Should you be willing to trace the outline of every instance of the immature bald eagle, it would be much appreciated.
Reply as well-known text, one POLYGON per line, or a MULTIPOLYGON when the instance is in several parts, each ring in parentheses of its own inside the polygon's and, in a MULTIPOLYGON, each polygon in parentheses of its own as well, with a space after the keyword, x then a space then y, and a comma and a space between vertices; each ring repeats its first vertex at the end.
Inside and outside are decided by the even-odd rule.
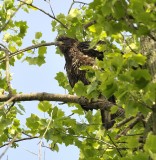
MULTIPOLYGON (((79 81, 81 81, 86 85, 88 85, 90 83, 86 78, 85 76, 87 71, 83 70, 78 69, 82 66, 93 66, 95 63, 95 58, 97 58, 100 60, 104 59, 103 58, 103 53, 93 49, 89 49, 89 42, 79 42, 78 40, 71 38, 63 36, 61 36, 57 38, 57 42, 60 42, 58 46, 60 50, 64 55, 66 64, 65 65, 66 70, 68 79, 71 86, 73 88, 75 84, 79 81)), ((102 122, 105 128, 107 129, 111 128, 114 124, 114 115, 110 115, 108 111, 102 110, 101 111, 102 122)), ((83 106, 81 107, 85 110, 89 110, 90 109, 89 106, 83 106)), ((115 103, 115 100, 113 96, 110 99, 111 102, 115 103)))

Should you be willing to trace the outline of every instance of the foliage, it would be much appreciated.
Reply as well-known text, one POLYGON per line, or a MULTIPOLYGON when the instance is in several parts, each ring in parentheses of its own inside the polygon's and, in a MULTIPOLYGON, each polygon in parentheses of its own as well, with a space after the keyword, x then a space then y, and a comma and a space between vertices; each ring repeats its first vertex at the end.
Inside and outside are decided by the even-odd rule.
MULTIPOLYGON (((128 0, 95 0, 87 5, 83 5, 81 8, 71 9, 68 15, 60 14, 53 19, 51 23, 52 31, 56 31, 60 35, 66 35, 73 38, 77 38, 80 41, 91 41, 90 47, 96 47, 97 50, 104 52, 104 61, 96 60, 96 68, 85 66, 81 68, 88 71, 86 75, 91 84, 86 86, 81 82, 78 82, 73 89, 70 87, 65 74, 60 72, 56 75, 56 79, 59 85, 65 89, 71 94, 75 93, 79 96, 85 97, 89 99, 98 99, 100 93, 107 98, 115 95, 117 103, 111 111, 116 110, 116 106, 122 106, 125 110, 125 118, 132 116, 136 117, 131 121, 119 128, 115 126, 108 131, 104 130, 101 126, 100 113, 99 111, 94 112, 88 111, 85 115, 86 122, 79 122, 71 116, 67 116, 59 107, 53 105, 47 101, 39 102, 38 109, 48 115, 49 118, 40 118, 37 114, 32 114, 26 120, 25 128, 21 125, 21 121, 17 118, 19 114, 24 114, 24 108, 20 102, 7 105, 0 110, 0 145, 2 146, 17 135, 18 140, 23 138, 22 132, 30 136, 37 136, 46 140, 50 145, 50 149, 59 152, 58 144, 73 145, 77 146, 80 150, 80 160, 87 159, 101 160, 104 159, 136 160, 140 159, 145 160, 149 158, 155 159, 156 151, 156 136, 151 130, 145 131, 144 121, 147 121, 153 105, 155 104, 155 95, 156 85, 152 80, 152 76, 146 65, 148 57, 142 54, 140 38, 144 36, 148 36, 155 30, 156 26, 155 4, 154 0, 128 0), (128 128, 137 119, 139 114, 145 118, 140 120, 133 128, 128 128), (145 137, 141 143, 142 133, 145 137), (96 46, 99 41, 105 42, 96 46), (127 132, 123 129, 127 129, 127 132)), ((18 7, 13 0, 5 0, 0 6, 0 29, 2 40, 12 55, 10 59, 10 65, 14 66, 16 60, 26 61, 31 65, 37 65, 41 67, 45 62, 45 56, 47 52, 47 47, 43 46, 35 50, 28 50, 19 54, 15 54, 22 47, 24 38, 27 34, 28 25, 26 21, 17 21, 11 18, 16 11, 18 7)), ((0 87, 1 95, 10 93, 8 87, 5 74, 6 66, 3 59, 5 52, 1 49, 0 54, 1 63, 0 64, 0 87)), ((35 32, 33 36, 32 45, 47 42, 42 37, 42 32, 35 32)), ((77 104, 72 104, 77 108, 71 111, 76 115, 82 115, 82 108, 77 104)), ((19 3, 22 7, 22 10, 28 12, 34 7, 29 3, 26 5, 19 3)), ((15 89, 13 91, 14 94, 20 92, 15 89)), ((17 147, 15 141, 11 147, 17 147)), ((121 122, 122 118, 119 118, 116 123, 121 122)), ((58 50, 57 53, 61 54, 58 50)))

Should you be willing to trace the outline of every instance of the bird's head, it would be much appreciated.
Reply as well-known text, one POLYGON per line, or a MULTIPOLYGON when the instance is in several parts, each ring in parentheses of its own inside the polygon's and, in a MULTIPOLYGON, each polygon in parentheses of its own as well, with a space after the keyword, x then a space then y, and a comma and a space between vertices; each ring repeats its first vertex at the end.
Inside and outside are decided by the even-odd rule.
POLYGON ((73 46, 75 42, 76 44, 77 40, 75 40, 75 39, 64 36, 60 36, 56 39, 57 45, 61 51, 62 52, 64 53, 65 52, 73 46))

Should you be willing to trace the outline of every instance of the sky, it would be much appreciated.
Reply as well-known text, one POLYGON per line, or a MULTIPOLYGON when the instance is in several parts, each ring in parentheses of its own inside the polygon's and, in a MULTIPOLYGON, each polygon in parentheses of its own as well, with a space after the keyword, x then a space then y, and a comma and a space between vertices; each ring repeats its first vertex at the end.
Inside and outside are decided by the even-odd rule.
MULTIPOLYGON (((19 91, 24 93, 39 92, 44 92, 65 94, 65 90, 58 86, 57 82, 54 78, 57 72, 61 71, 65 72, 64 69, 64 59, 55 53, 55 46, 49 46, 46 57, 46 63, 40 67, 36 66, 31 66, 26 62, 17 61, 14 67, 11 68, 11 72, 13 75, 11 85, 19 91)), ((20 20, 27 21, 29 27, 27 35, 24 40, 22 48, 29 46, 32 44, 31 42, 36 32, 43 32, 43 39, 47 42, 53 42, 58 34, 51 31, 51 23, 52 19, 42 13, 38 11, 32 11, 28 14, 20 10, 15 17, 16 20, 20 20)), ((30 159, 33 160, 37 160, 39 159, 37 155, 39 150, 39 145, 37 144, 41 141, 38 139, 36 140, 25 141, 18 143, 19 147, 16 149, 9 149, 6 153, 2 160, 15 160, 19 159, 26 160, 30 159)), ((68 159, 77 160, 79 156, 79 150, 74 146, 64 147, 66 146, 62 145, 58 153, 42 147, 42 159, 45 160, 51 159, 52 160, 64 160, 68 159)), ((73 0, 58 0, 52 1, 53 10, 56 15, 62 13, 67 14, 69 7, 73 0)), ((25 118, 30 116, 31 113, 34 113, 44 118, 44 114, 38 110, 37 111, 37 106, 38 102, 24 102, 23 104, 26 110, 26 114, 21 117, 20 118, 23 123, 25 122, 25 118)), ((34 0, 33 4, 51 14, 49 6, 44 0, 34 0)), ((70 111, 66 105, 59 106, 64 110, 65 110, 67 115, 70 114, 70 111)), ((5 149, 5 147, 0 149, 0 155, 5 149)), ((87 2, 90 0, 85 0, 82 2, 87 2)), ((0 41, 1 43, 1 38, 0 41)))

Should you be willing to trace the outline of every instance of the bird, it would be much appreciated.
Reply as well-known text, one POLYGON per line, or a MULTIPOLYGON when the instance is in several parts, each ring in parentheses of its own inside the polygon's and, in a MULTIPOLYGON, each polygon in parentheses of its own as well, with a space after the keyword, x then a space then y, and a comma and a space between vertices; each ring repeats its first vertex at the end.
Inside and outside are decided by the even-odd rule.
MULTIPOLYGON (((95 65, 95 61, 96 57, 98 60, 103 60, 104 54, 104 53, 99 51, 94 48, 90 48, 90 41, 80 42, 76 39, 65 36, 58 36, 56 39, 57 45, 60 50, 64 56, 65 60, 65 67, 67 74, 68 80, 71 87, 73 88, 75 84, 79 81, 80 81, 85 85, 89 85, 90 83, 88 79, 86 77, 86 70, 81 70, 80 67, 83 66, 93 66, 95 65)), ((114 124, 116 115, 114 114, 111 115, 109 112, 104 109, 101 109, 101 117, 102 123, 105 129, 111 129, 114 124)), ((85 111, 92 110, 92 107, 86 106, 81 105, 81 106, 85 111)), ((113 103, 115 103, 115 97, 113 96, 108 99, 108 100, 113 103)))

